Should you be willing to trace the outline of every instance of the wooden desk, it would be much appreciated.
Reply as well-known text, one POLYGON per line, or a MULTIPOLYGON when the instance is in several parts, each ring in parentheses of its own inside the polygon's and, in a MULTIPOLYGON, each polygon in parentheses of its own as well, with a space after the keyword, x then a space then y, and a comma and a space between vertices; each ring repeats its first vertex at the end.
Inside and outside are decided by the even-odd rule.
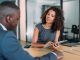
MULTIPOLYGON (((63 46, 64 54, 64 58, 61 60, 80 60, 80 46, 78 47, 69 47, 63 46)), ((24 49, 29 52, 31 56, 32 55, 34 57, 39 57, 49 53, 51 51, 49 49, 45 49, 35 48, 31 48, 27 49, 24 49)))
POLYGON ((29 48, 24 50, 28 51, 31 56, 36 57, 40 57, 49 53, 51 51, 49 49, 37 48, 29 48))
POLYGON ((61 60, 80 60, 80 44, 79 46, 73 47, 71 47, 63 46, 64 54, 64 58, 61 60))

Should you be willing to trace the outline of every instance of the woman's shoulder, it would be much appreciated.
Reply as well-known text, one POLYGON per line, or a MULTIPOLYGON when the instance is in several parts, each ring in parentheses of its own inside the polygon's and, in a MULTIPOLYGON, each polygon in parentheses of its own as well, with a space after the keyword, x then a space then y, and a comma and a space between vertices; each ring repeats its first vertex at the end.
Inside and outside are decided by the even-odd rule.
POLYGON ((38 23, 37 25, 36 23, 36 27, 40 30, 42 30, 42 23, 38 23))
POLYGON ((36 23, 36 27, 38 25, 41 26, 42 24, 43 23, 39 23, 37 24, 36 23))
POLYGON ((37 25, 36 23, 36 27, 41 27, 42 25, 42 23, 38 23, 37 25))

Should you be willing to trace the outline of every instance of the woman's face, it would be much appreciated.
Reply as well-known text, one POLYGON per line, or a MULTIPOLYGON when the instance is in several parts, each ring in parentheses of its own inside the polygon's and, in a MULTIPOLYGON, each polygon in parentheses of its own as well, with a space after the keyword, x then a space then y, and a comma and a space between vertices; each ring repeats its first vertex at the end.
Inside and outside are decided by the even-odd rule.
POLYGON ((55 16, 56 15, 55 11, 51 10, 49 10, 46 16, 46 23, 52 24, 54 22, 55 16))

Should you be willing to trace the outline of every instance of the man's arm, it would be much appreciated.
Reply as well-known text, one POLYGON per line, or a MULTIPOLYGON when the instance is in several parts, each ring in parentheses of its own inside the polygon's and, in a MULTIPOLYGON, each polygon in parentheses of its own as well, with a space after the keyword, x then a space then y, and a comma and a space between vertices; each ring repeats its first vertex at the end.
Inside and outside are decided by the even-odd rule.
POLYGON ((18 41, 14 33, 12 32, 8 32, 4 37, 2 43, 2 52, 4 56, 7 60, 34 60, 34 58, 28 54, 28 53, 23 50, 18 41))

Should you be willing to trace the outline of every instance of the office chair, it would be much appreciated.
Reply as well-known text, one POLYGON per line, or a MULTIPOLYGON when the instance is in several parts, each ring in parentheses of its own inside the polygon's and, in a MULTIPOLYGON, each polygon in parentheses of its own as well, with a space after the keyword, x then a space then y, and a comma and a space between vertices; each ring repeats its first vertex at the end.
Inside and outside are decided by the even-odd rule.
POLYGON ((79 30, 77 27, 77 25, 72 25, 72 27, 71 31, 73 34, 73 39, 76 40, 74 39, 78 38, 79 30), (77 37, 74 36, 77 35, 77 37))

